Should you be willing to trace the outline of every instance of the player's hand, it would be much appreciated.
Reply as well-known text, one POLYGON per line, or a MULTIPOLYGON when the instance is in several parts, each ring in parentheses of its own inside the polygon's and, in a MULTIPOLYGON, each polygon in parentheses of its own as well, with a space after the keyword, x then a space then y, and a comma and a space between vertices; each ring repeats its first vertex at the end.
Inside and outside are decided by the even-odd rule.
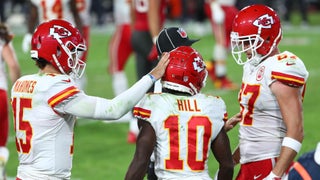
POLYGON ((161 58, 156 67, 152 69, 150 73, 153 77, 157 79, 157 80, 161 78, 165 72, 167 66, 169 62, 169 53, 165 52, 166 53, 163 53, 161 58))
POLYGON ((233 150, 232 157, 234 166, 235 166, 240 163, 240 150, 238 145, 234 151, 233 150))
POLYGON ((232 129, 241 121, 241 115, 242 114, 238 113, 236 114, 225 122, 224 128, 226 132, 227 132, 232 129))
POLYGON ((24 53, 26 53, 30 50, 31 42, 32 35, 30 33, 26 33, 28 34, 25 34, 22 42, 22 49, 24 53))
POLYGON ((271 171, 268 176, 263 179, 264 180, 281 180, 282 178, 276 175, 271 171))
POLYGON ((158 55, 156 45, 154 44, 151 50, 148 55, 147 59, 150 61, 153 61, 158 59, 158 55))

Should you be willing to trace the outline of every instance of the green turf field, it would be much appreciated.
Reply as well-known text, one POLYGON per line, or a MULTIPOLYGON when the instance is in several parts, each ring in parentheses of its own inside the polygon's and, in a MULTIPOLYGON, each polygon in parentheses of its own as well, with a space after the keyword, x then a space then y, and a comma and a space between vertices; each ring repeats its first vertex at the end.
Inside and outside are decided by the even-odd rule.
MULTIPOLYGON (((128 127, 128 123, 116 123, 108 124, 97 121, 80 119, 75 129, 75 145, 72 175, 72 179, 80 180, 119 180, 123 179, 134 152, 135 146, 126 142, 128 127)), ((305 29, 297 27, 284 30, 283 40, 280 45, 280 51, 288 50, 293 52, 303 60, 309 72, 309 77, 304 101, 305 137, 300 154, 307 151, 312 150, 320 139, 320 126, 318 120, 319 115, 320 89, 320 59, 318 55, 320 42, 320 30, 319 26, 313 27, 309 29, 305 29)), ((106 71, 108 63, 107 48, 110 34, 103 30, 104 26, 99 29, 95 27, 91 34, 91 43, 86 71, 88 80, 87 93, 91 95, 95 95, 109 98, 113 98, 110 75, 106 71)), ((221 96, 226 101, 229 116, 231 116, 239 111, 239 106, 237 100, 237 91, 219 91, 214 89, 211 81, 208 79, 207 85, 203 90, 204 93, 212 94, 221 96)), ((14 43, 22 70, 23 74, 35 73, 37 69, 28 54, 23 54, 21 50, 21 41, 23 35, 18 33, 14 39, 14 43)), ((189 37, 202 39, 193 46, 203 55, 204 59, 211 59, 213 40, 211 33, 201 37, 189 32, 189 37)), ((8 146, 10 150, 10 157, 7 167, 7 173, 10 179, 14 179, 18 162, 15 147, 12 121, 11 119, 10 135, 8 146)), ((231 79, 239 83, 241 82, 241 76, 242 68, 236 64, 229 55, 228 64, 228 73, 231 79)), ((126 72, 128 76, 130 85, 136 81, 134 67, 135 63, 132 55, 126 67, 126 72)), ((237 127, 234 130, 228 133, 231 141, 232 150, 237 145, 237 127)), ((217 168, 217 164, 211 155, 209 163, 209 169, 212 176, 217 168)), ((319 22, 319 16, 312 18, 312 22, 319 22)), ((237 166, 234 174, 236 174, 239 167, 237 166)), ((193 31, 189 27, 186 32, 193 31)))

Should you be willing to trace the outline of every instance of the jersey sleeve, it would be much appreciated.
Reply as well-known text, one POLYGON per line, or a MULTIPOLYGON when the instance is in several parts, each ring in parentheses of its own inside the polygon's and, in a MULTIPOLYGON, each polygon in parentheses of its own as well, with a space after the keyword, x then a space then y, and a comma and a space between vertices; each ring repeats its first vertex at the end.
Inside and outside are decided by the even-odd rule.
POLYGON ((151 86, 153 82, 149 76, 146 75, 138 81, 134 85, 124 92, 112 99, 107 99, 93 96, 89 96, 82 92, 82 91, 76 94, 71 97, 65 98, 64 102, 60 103, 62 106, 62 110, 68 114, 70 114, 85 118, 99 119, 104 120, 115 120, 120 118, 132 109, 139 101, 145 94, 146 92, 151 86))
POLYGON ((150 99, 150 94, 146 94, 140 101, 133 109, 133 116, 137 118, 145 120, 149 120, 149 119, 151 116, 151 111, 149 107, 149 103, 148 99, 150 99))
POLYGON ((155 128, 157 125, 162 119, 163 118, 168 115, 168 112, 170 108, 167 107, 167 105, 163 106, 165 104, 171 103, 169 102, 165 102, 163 96, 167 96, 166 95, 159 93, 147 93, 133 109, 133 116, 139 119, 150 122, 155 128))
POLYGON ((70 77, 66 76, 57 76, 50 78, 51 84, 50 86, 41 86, 44 88, 40 91, 46 91, 48 97, 47 102, 48 104, 53 110, 54 111, 59 114, 65 114, 64 108, 65 107, 63 106, 76 97, 77 94, 81 92, 76 86, 75 83, 70 77))
POLYGON ((220 126, 218 126, 220 130, 219 129, 219 133, 221 129, 222 128, 224 127, 224 123, 228 120, 228 115, 226 105, 224 101, 221 97, 213 97, 216 102, 216 104, 212 106, 218 109, 218 114, 222 117, 218 118, 218 123, 216 123, 220 126))
POLYGON ((287 51, 283 53, 277 56, 276 57, 276 64, 273 68, 271 72, 271 80, 274 81, 276 80, 288 85, 296 87, 299 87, 304 86, 308 77, 308 73, 304 64, 300 58, 299 58, 295 55, 287 51))

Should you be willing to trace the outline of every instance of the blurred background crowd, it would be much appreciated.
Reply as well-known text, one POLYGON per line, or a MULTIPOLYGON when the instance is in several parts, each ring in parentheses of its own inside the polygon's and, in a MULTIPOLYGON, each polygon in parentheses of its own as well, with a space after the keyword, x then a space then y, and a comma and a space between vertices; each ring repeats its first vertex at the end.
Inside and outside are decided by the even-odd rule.
MULTIPOLYGON (((301 19, 301 25, 309 26, 308 17, 308 13, 316 12, 320 10, 320 0, 244 0, 237 0, 236 7, 240 9, 247 5, 255 3, 262 3, 272 7, 277 10, 279 14, 283 20, 283 24, 287 25, 291 23, 290 16, 292 11, 297 11, 301 19)), ((169 6, 167 16, 167 20, 176 21, 180 23, 194 22, 202 22, 206 20, 206 16, 203 10, 203 5, 205 2, 205 0, 168 0, 169 6)), ((11 24, 13 25, 20 24, 25 21, 25 16, 28 11, 26 0, 0 0, 0 16, 1 22, 5 22, 10 25, 11 24)), ((114 22, 113 13, 113 0, 93 0, 90 9, 92 20, 92 25, 102 26, 110 24, 110 25, 114 22)))

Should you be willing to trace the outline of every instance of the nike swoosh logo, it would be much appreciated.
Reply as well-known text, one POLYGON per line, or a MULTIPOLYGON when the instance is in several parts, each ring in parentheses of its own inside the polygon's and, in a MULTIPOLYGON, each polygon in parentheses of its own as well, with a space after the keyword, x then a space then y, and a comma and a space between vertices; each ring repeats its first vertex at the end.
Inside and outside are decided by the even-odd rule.
POLYGON ((70 79, 65 79, 67 80, 61 80, 68 83, 72 82, 71 81, 70 79))
POLYGON ((286 62, 287 67, 288 66, 295 65, 297 63, 293 62, 286 62))
POLYGON ((260 175, 254 175, 254 180, 259 178, 262 174, 258 174, 260 175))

